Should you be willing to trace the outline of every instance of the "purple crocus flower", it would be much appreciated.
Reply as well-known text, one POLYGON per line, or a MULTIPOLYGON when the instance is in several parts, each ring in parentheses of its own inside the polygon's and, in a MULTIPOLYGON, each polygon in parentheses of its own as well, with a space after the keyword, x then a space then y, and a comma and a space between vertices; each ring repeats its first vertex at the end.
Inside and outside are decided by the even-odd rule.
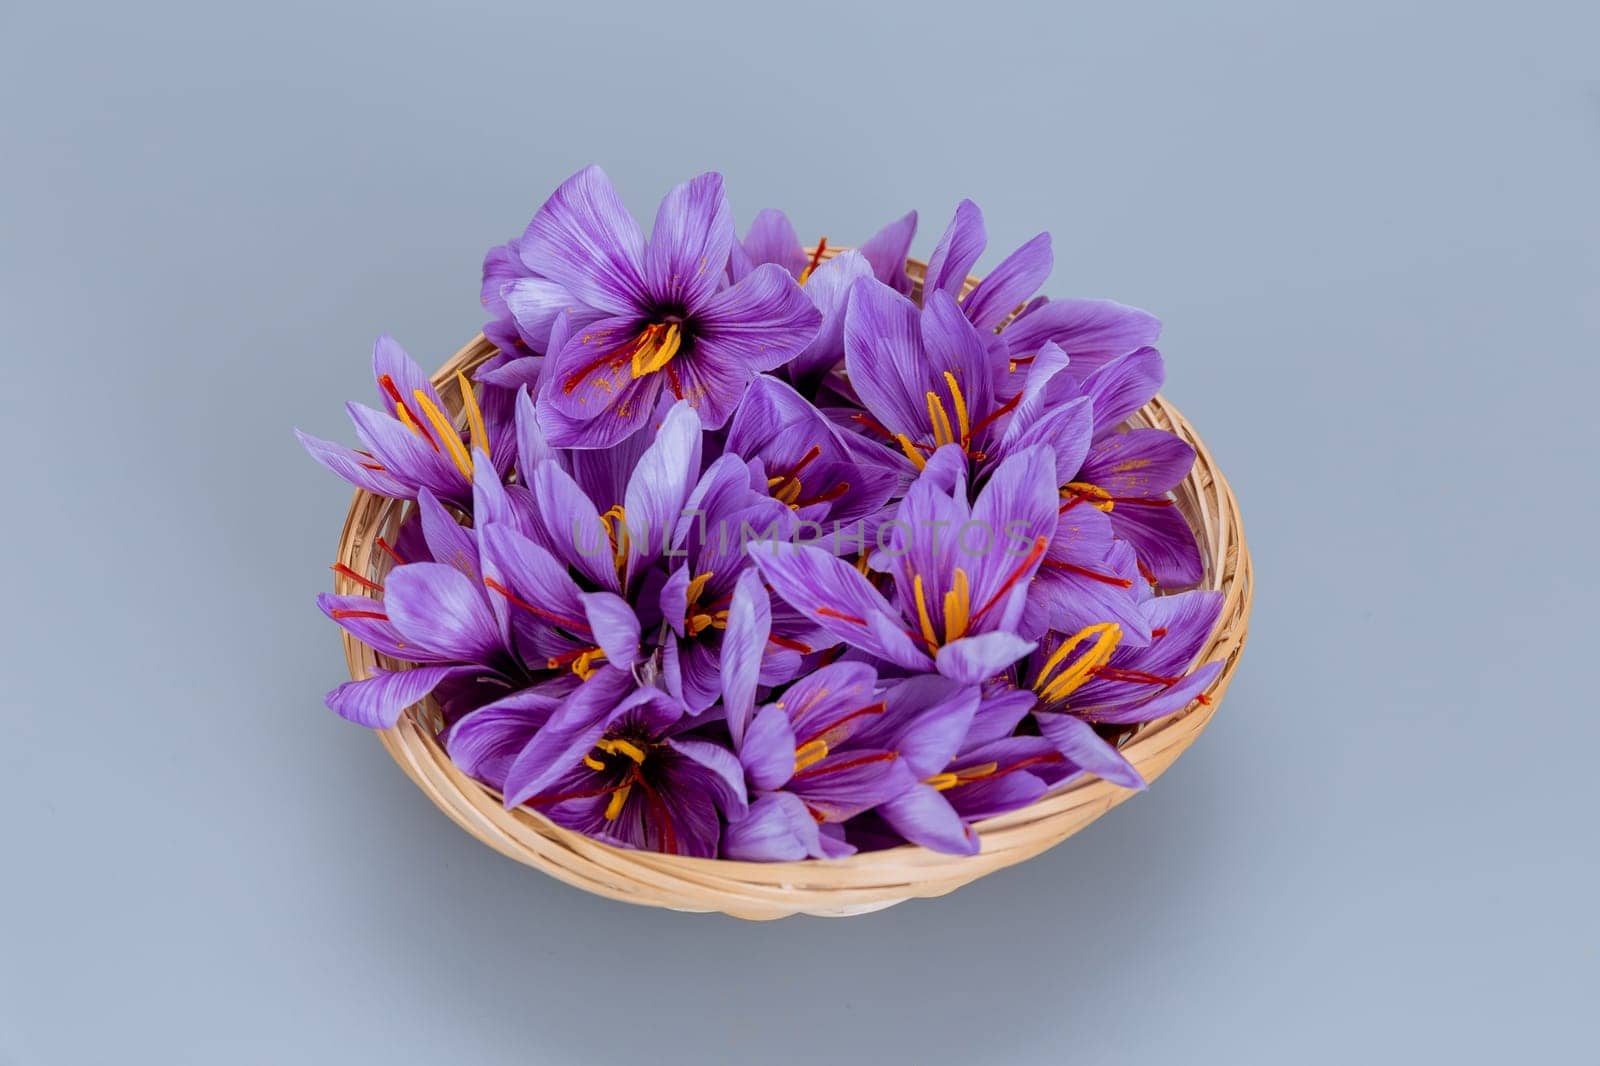
POLYGON ((440 498, 464 507, 471 503, 473 478, 473 449, 481 450, 502 476, 512 463, 510 395, 502 390, 487 390, 482 408, 464 374, 457 377, 469 427, 465 439, 456 429, 428 376, 391 336, 383 335, 373 345, 373 371, 385 408, 381 412, 353 402, 346 405, 366 451, 358 451, 296 431, 296 435, 312 457, 355 487, 392 498, 413 500, 424 487, 440 498))
MULTIPOLYGON (((838 427, 790 386, 764 374, 753 381, 730 425, 725 443, 726 451, 761 463, 770 496, 792 509, 802 521, 842 525, 869 520, 878 515, 901 484, 901 476, 887 460, 877 463, 874 453, 857 454, 838 427)), ((869 536, 875 531, 875 524, 865 530, 869 536)))
POLYGON ((748 806, 741 767, 727 747, 687 734, 693 724, 682 704, 658 688, 638 688, 631 674, 609 667, 587 680, 548 715, 543 725, 505 771, 504 786, 506 808, 526 804, 562 826, 624 846, 706 858, 716 856, 723 820, 740 821, 748 806))
POLYGON ((1120 727, 1150 721, 1183 709, 1202 695, 1221 670, 1221 662, 1189 669, 1215 624, 1223 601, 1220 592, 1194 591, 1159 597, 1147 596, 1143 606, 1151 640, 1142 648, 1123 644, 1119 625, 1111 621, 1089 626, 1069 635, 1053 634, 1042 641, 1021 672, 1021 680, 1034 697, 1033 716, 1041 733, 1072 765, 1127 788, 1144 788, 1144 781, 1131 764, 1095 727, 1120 727))
POLYGON ((1028 587, 1044 555, 1057 522, 1057 494, 1053 488, 1053 458, 1042 446, 1022 451, 998 465, 974 503, 967 503, 965 456, 955 447, 944 447, 934 454, 884 530, 870 565, 893 578, 892 602, 857 569, 816 546, 774 543, 754 544, 749 553, 775 593, 832 637, 909 673, 936 671, 963 683, 980 683, 1025 654, 1033 645, 1017 635, 1028 587))
POLYGON ((503 296, 524 337, 546 339, 549 360, 542 374, 538 402, 553 443, 563 446, 606 448, 626 438, 653 417, 664 390, 696 407, 708 428, 720 428, 731 414, 751 376, 787 362, 814 338, 821 316, 784 269, 766 264, 729 287, 725 272, 735 237, 720 175, 709 172, 673 189, 664 199, 647 243, 603 171, 591 166, 568 179, 538 211, 515 250, 532 277, 503 284, 503 296))
POLYGON ((956 685, 943 678, 927 675, 903 681, 885 696, 886 712, 873 724, 863 741, 893 745, 917 783, 849 827, 851 839, 877 848, 905 840, 947 853, 973 854, 980 843, 969 823, 1028 805, 1065 777, 1066 761, 1050 742, 1038 736, 1015 736, 1012 731, 1028 710, 1029 701, 1012 698, 981 699, 978 687, 956 685))
POLYGON ((894 749, 856 743, 853 736, 887 707, 877 695, 878 679, 870 664, 855 662, 832 663, 794 682, 779 700, 754 711, 752 705, 762 648, 754 640, 740 646, 726 645, 723 660, 723 693, 731 733, 753 797, 747 818, 730 824, 724 835, 724 853, 731 858, 762 860, 839 857, 855 850, 843 840, 843 822, 907 790, 914 783, 894 749))
POLYGON ((855 284, 846 318, 844 339, 850 385, 866 411, 853 417, 865 430, 882 438, 901 464, 920 470, 937 448, 957 446, 973 469, 982 469, 1028 447, 1045 446, 1054 454, 1057 469, 1076 469, 1088 451, 1093 428, 1090 400, 1076 395, 1062 395, 1073 387, 1063 375, 1067 359, 1058 351, 1029 370, 1023 389, 1003 400, 994 388, 994 364, 1005 355, 1003 344, 968 321, 950 294, 936 289, 927 295, 924 309, 870 279, 855 284))

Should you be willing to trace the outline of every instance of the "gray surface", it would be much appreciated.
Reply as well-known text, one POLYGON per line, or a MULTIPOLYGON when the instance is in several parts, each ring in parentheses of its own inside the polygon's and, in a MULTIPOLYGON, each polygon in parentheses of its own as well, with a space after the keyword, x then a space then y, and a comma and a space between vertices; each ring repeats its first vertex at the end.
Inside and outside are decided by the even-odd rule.
POLYGON ((1594 5, 1560 5, 1351 4, 1081 11, 1034 20, 991 3, 904 24, 863 4, 520 13, 521 4, 320 6, 100 5, 0 12, 0 265, 7 490, 0 901, 0 1064, 1106 1062, 1587 1061, 1594 1051, 1600 956, 1597 922, 1594 493, 1600 106, 1594 5), (340 403, 368 396, 367 347, 386 328, 432 365, 474 332, 480 252, 517 229, 547 190, 589 160, 605 163, 638 212, 697 168, 725 170, 741 220, 768 203, 787 206, 807 233, 851 240, 910 205, 924 210, 923 253, 961 195, 985 205, 996 249, 1048 227, 1058 242, 1053 292, 1113 295, 1163 315, 1171 397, 1198 423, 1242 497, 1261 581, 1248 656, 1216 724, 1156 788, 1048 855, 944 899, 844 922, 800 919, 761 926, 626 907, 583 895, 501 858, 452 827, 392 766, 373 738, 319 706, 343 670, 335 630, 315 613, 348 492, 296 450, 290 425, 348 440, 340 403))

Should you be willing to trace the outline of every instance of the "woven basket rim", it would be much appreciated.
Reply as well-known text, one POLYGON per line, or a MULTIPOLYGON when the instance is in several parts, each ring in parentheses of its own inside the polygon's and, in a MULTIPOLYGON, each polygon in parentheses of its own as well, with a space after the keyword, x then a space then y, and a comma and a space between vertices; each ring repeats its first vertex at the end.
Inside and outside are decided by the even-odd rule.
MULTIPOLYGON (((499 794, 456 768, 436 738, 437 710, 421 704, 408 710, 394 728, 379 732, 386 750, 422 790, 462 827, 500 852, 589 891, 627 901, 691 910, 719 910, 744 918, 770 918, 798 912, 833 915, 865 912, 914 896, 938 895, 1045 850, 1133 794, 1090 774, 1070 779, 1028 807, 973 823, 982 845, 978 855, 953 856, 910 844, 838 858, 767 862, 699 858, 622 848, 561 827, 526 806, 506 811, 499 794)), ((1200 540, 1206 564, 1204 587, 1225 593, 1220 618, 1194 663, 1223 662, 1223 669, 1205 692, 1208 699, 1138 728, 1119 748, 1151 783, 1189 746, 1215 713, 1234 672, 1245 641, 1254 576, 1236 500, 1205 445, 1177 409, 1159 395, 1128 421, 1172 430, 1196 448, 1196 465, 1174 495, 1200 540)), ((408 505, 357 490, 340 539, 338 560, 364 576, 380 577, 388 560, 374 551, 375 538, 393 530, 408 505)), ((456 372, 470 372, 498 350, 479 333, 432 376, 452 415, 461 418, 456 372)), ((409 665, 386 659, 344 632, 343 639, 352 679, 368 677, 373 668, 409 665)), ((341 594, 365 594, 355 582, 340 577, 335 586, 341 594)), ((910 259, 908 269, 919 284, 924 264, 910 259)), ((827 249, 824 260, 844 249, 827 249)))

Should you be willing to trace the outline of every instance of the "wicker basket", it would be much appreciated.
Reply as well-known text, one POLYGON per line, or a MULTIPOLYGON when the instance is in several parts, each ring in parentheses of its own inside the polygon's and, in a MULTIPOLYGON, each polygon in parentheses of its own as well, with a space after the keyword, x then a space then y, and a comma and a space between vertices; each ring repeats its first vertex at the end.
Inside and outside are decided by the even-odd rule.
MULTIPOLYGON (((1032 857, 1070 836, 1134 793, 1097 778, 1083 777, 1027 807, 975 824, 983 845, 977 855, 956 857, 909 845, 832 860, 761 863, 691 858, 615 847, 562 828, 528 808, 505 811, 499 794, 457 770, 435 738, 442 724, 436 707, 420 703, 380 736, 385 748, 424 793, 460 826, 501 853, 587 891, 626 902, 695 912, 717 911, 745 919, 772 919, 799 913, 832 917, 868 913, 911 898, 940 896, 989 873, 1032 857)), ((1236 500, 1205 446, 1178 411, 1159 396, 1131 419, 1133 423, 1171 430, 1193 445, 1199 454, 1193 470, 1176 492, 1178 505, 1196 530, 1206 566, 1205 586, 1226 594, 1220 617, 1197 662, 1221 661, 1225 665, 1206 693, 1210 700, 1140 727, 1121 747, 1147 781, 1155 780, 1191 745, 1218 708, 1244 646, 1252 594, 1252 571, 1236 500)), ((381 579, 389 558, 375 549, 377 537, 393 537, 407 505, 359 490, 355 495, 339 544, 338 560, 361 574, 381 579)), ((480 333, 434 375, 434 384, 453 413, 460 415, 457 371, 470 373, 496 350, 480 333)), ((398 666, 345 633, 344 646, 352 679, 367 678, 374 668, 398 666)), ((358 595, 364 590, 341 577, 339 593, 358 595)), ((907 264, 914 279, 921 279, 922 263, 907 264)))

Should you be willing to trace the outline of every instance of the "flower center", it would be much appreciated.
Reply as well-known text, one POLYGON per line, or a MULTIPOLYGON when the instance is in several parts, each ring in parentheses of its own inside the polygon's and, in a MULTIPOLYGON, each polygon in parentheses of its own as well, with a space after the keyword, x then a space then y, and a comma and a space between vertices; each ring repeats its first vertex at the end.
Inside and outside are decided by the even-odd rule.
POLYGON ((1086 627, 1062 642, 1047 658, 1033 684, 1034 691, 1044 700, 1052 703, 1059 702, 1076 690, 1107 663, 1120 642, 1121 630, 1117 623, 1107 622, 1086 627), (1087 643, 1085 650, 1075 658, 1068 661, 1075 649, 1087 643))
MULTIPOLYGON (((385 373, 378 378, 380 387, 395 405, 395 417, 413 433, 427 443, 437 453, 446 452, 453 463, 469 482, 473 475, 472 456, 450 419, 421 388, 414 390, 411 400, 421 414, 420 418, 401 394, 391 376, 385 373), (424 421, 433 428, 431 435, 424 425, 424 421)), ((458 372, 456 379, 468 425, 469 439, 487 455, 491 450, 482 414, 471 384, 463 372, 458 372)))
POLYGON ((702 609, 699 602, 705 591, 707 584, 714 576, 713 572, 707 571, 695 576, 689 583, 686 592, 686 602, 685 625, 689 637, 697 636, 707 628, 726 629, 728 622, 729 610, 725 607, 717 608, 716 604, 709 605, 712 609, 702 609))

